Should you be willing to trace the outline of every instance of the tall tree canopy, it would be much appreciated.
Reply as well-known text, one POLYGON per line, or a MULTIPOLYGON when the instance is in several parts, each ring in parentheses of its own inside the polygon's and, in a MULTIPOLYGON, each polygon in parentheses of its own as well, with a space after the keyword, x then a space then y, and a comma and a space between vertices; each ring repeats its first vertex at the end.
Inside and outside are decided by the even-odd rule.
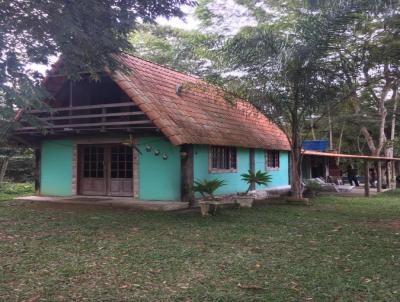
POLYGON ((33 1, 15 0, 5 0, 0 2, 0 118, 1 128, 4 133, 10 126, 10 122, 14 114, 15 107, 23 108, 35 105, 43 96, 43 91, 38 90, 38 76, 32 69, 32 64, 48 64, 49 57, 62 55, 65 63, 63 72, 72 77, 82 71, 93 73, 100 71, 106 66, 112 69, 116 67, 117 63, 112 55, 124 51, 132 50, 133 45, 127 40, 131 31, 144 22, 153 22, 159 16, 170 17, 183 15, 180 6, 186 4, 191 5, 195 3, 191 0, 148 0, 144 1, 136 0, 107 0, 103 1, 91 0, 82 1, 78 0, 67 1, 63 0, 37 0, 33 1))
POLYGON ((220 76, 220 70, 214 68, 213 63, 213 50, 218 46, 218 35, 214 34, 206 34, 196 30, 185 30, 168 26, 160 26, 147 24, 140 27, 132 33, 130 42, 135 46, 134 53, 144 58, 171 68, 210 80, 214 80, 220 76))

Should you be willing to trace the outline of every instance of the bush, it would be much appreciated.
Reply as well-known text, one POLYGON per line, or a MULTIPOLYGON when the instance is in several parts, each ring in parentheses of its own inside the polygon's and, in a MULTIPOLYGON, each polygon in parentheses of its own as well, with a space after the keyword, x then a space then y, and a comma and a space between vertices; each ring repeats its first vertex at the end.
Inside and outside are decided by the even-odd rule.
POLYGON ((13 182, 18 182, 22 183, 27 182, 32 182, 34 179, 34 161, 33 157, 29 156, 19 156, 15 157, 11 157, 8 164, 5 177, 8 181, 13 182))
POLYGON ((201 181, 195 181, 194 184, 193 190, 196 192, 200 193, 203 197, 211 197, 212 199, 216 198, 214 196, 214 192, 219 188, 227 184, 224 182, 226 181, 218 179, 214 179, 210 180, 205 179, 201 181))
POLYGON ((10 200, 15 197, 25 195, 30 195, 34 193, 34 187, 32 183, 16 183, 4 182, 0 187, 0 201, 10 200))

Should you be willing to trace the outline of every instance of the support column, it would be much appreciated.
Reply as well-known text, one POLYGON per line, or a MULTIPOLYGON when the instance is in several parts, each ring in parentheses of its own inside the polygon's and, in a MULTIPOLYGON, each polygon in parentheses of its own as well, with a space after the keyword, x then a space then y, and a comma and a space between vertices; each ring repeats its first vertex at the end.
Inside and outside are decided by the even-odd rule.
MULTIPOLYGON (((254 148, 250 148, 249 151, 249 168, 251 172, 255 173, 255 150, 254 148)), ((254 190, 256 189, 256 185, 253 181, 253 183, 251 183, 250 190, 254 190)))
POLYGON ((184 202, 188 202, 190 207, 194 206, 195 199, 194 194, 193 188, 194 178, 194 156, 193 145, 182 145, 181 150, 181 200, 184 202))
POLYGON ((364 193, 365 197, 369 197, 370 196, 369 181, 369 164, 368 160, 365 159, 364 162, 364 193))
POLYGON ((379 159, 377 162, 377 192, 381 192, 382 190, 382 167, 381 162, 379 159))
POLYGON ((390 169, 389 161, 386 161, 385 165, 385 169, 386 185, 387 187, 385 188, 390 189, 391 187, 391 183, 390 176, 389 167, 390 169))
POLYGON ((34 175, 34 183, 35 193, 36 195, 40 195, 40 181, 41 177, 40 173, 41 169, 41 151, 40 147, 34 149, 35 166, 34 175))

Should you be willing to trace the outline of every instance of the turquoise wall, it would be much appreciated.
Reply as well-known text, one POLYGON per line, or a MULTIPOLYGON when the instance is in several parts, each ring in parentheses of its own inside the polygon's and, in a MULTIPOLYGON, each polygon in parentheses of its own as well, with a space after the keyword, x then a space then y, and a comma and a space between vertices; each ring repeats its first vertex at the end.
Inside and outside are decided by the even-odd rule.
POLYGON ((181 170, 180 147, 172 145, 167 139, 160 137, 148 137, 144 138, 139 138, 139 148, 142 153, 139 160, 139 198, 142 200, 180 200, 181 190, 181 170), (159 156, 155 156, 153 152, 154 149, 158 149, 162 152, 159 156), (146 145, 152 146, 152 151, 147 153, 146 149, 146 145), (162 154, 165 153, 168 155, 168 159, 164 161, 162 154))
POLYGON ((244 148, 238 148, 237 153, 237 172, 231 173, 209 173, 209 163, 208 165, 209 156, 208 151, 209 147, 205 145, 196 145, 194 148, 194 180, 213 179, 218 178, 226 181, 226 185, 217 190, 216 194, 229 194, 238 192, 242 192, 246 191, 248 186, 245 182, 241 181, 241 174, 248 172, 249 168, 249 150, 244 148))
MULTIPOLYGON (((160 137, 146 137, 138 139, 138 146, 142 153, 139 157, 139 199, 144 200, 179 200, 181 193, 181 168, 180 147, 172 145, 167 139, 160 137), (160 149, 160 156, 154 156, 154 149, 160 149), (146 152, 146 145, 151 146, 152 152, 146 152), (168 160, 163 160, 163 153, 168 154, 168 160)), ((73 143, 71 139, 44 141, 42 145, 41 180, 41 194, 48 195, 68 196, 72 194, 72 177, 73 143)), ((194 176, 195 180, 219 178, 226 181, 226 185, 219 189, 215 194, 230 194, 238 192, 244 192, 247 188, 247 184, 241 180, 241 174, 249 171, 249 148, 238 148, 237 157, 238 168, 236 173, 209 173, 208 167, 208 145, 194 145, 194 176)), ((280 169, 275 171, 268 171, 272 177, 272 181, 268 187, 288 185, 288 152, 280 152, 280 169)), ((255 164, 256 170, 265 171, 265 161, 264 150, 258 148, 255 152, 255 164)), ((261 190, 264 186, 257 186, 261 190)))
POLYGON ((43 141, 41 149, 41 194, 46 195, 50 195, 67 196, 72 195, 72 171, 73 149, 73 144, 71 140, 54 140, 50 141, 43 141))
MULTIPOLYGON (((249 149, 245 148, 238 148, 237 157, 238 155, 238 167, 237 172, 231 173, 209 173, 208 156, 208 146, 203 145, 199 146, 195 146, 194 153, 194 176, 195 180, 212 179, 216 178, 226 180, 226 185, 219 189, 215 194, 229 194, 247 191, 248 184, 241 180, 240 174, 247 173, 250 167, 249 154, 249 149)), ((272 177, 272 181, 268 185, 268 187, 282 186, 287 185, 289 181, 288 176, 288 152, 280 151, 280 170, 268 171, 268 172, 272 177)), ((265 171, 265 157, 263 149, 255 149, 255 169, 258 170, 265 171)), ((257 186, 257 189, 265 188, 265 186, 257 186)))
POLYGON ((289 185, 289 154, 290 153, 281 151, 280 154, 280 168, 277 170, 272 170, 267 172, 272 176, 272 180, 270 184, 267 186, 271 187, 289 185))

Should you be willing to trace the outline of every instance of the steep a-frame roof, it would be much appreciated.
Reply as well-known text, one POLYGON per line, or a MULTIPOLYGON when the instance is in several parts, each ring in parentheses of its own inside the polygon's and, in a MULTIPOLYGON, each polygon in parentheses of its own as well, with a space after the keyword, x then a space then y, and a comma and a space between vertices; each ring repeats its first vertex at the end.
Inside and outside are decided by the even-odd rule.
POLYGON ((176 145, 187 144, 201 144, 246 147, 282 150, 290 150, 289 144, 286 136, 280 129, 253 106, 247 102, 239 99, 231 99, 221 90, 199 79, 139 58, 131 55, 122 55, 121 60, 129 72, 118 72, 112 76, 115 81, 172 143, 176 145))

